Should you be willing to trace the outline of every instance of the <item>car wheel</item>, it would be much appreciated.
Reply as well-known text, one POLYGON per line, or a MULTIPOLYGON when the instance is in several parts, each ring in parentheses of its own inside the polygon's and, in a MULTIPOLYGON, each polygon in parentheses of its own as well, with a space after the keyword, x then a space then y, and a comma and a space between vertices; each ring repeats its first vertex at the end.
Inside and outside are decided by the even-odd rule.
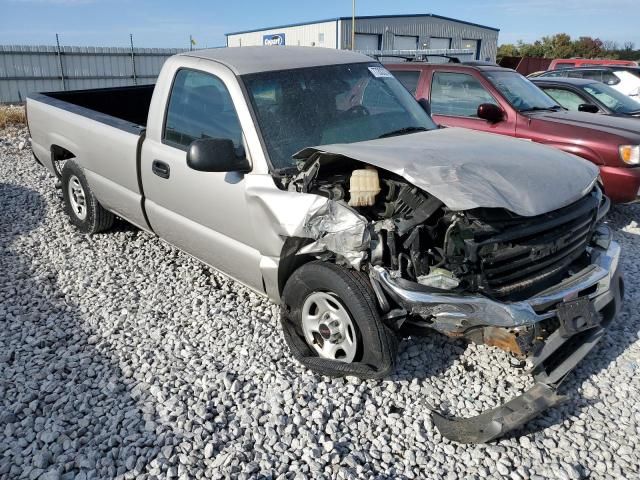
POLYGON ((99 203, 90 189, 82 170, 77 164, 72 161, 67 161, 62 171, 62 191, 65 210, 70 219, 71 223, 77 227, 81 232, 91 234, 106 230, 111 227, 114 221, 114 215, 103 208, 99 203))
POLYGON ((386 376, 394 369, 397 352, 398 341, 395 333, 382 322, 378 309, 377 300, 367 276, 361 272, 341 267, 328 262, 314 261, 304 265, 294 272, 288 280, 283 291, 281 321, 286 342, 295 358, 309 368, 319 373, 334 376, 354 375, 363 378, 381 378, 386 376))

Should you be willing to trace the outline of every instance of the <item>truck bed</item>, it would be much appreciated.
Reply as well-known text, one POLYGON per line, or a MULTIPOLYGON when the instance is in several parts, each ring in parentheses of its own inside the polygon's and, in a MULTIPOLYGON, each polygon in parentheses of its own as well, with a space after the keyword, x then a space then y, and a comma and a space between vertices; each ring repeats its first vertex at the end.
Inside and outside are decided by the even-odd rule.
POLYGON ((148 228, 141 204, 142 194, 139 172, 139 151, 143 138, 154 85, 138 86, 33 94, 27 97, 27 113, 34 154, 42 164, 55 174, 54 163, 60 160, 72 159, 81 165, 90 187, 104 208, 143 228, 148 228))
POLYGON ((146 126, 147 118, 153 92, 154 84, 148 85, 132 86, 97 89, 53 92, 40 94, 44 97, 55 99, 105 115, 113 117, 142 127, 146 126))

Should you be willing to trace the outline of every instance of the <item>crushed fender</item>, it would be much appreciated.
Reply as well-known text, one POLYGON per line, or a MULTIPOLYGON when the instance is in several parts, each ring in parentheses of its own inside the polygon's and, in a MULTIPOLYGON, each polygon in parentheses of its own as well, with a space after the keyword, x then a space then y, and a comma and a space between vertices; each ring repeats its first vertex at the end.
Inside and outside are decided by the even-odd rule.
POLYGON ((295 236, 316 240, 299 250, 298 254, 319 254, 325 252, 331 252, 341 257, 354 269, 360 269, 362 262, 366 257, 370 245, 371 239, 368 220, 343 203, 330 200, 309 211, 302 226, 295 236))

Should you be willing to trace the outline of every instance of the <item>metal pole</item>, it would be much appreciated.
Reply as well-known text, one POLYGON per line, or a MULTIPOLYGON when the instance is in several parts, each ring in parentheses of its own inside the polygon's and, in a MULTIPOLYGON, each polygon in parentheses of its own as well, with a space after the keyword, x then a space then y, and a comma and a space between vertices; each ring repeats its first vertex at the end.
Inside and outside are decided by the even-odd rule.
POLYGON ((352 0, 352 29, 351 42, 352 50, 355 50, 355 4, 355 0, 352 0))
POLYGON ((190 42, 189 40, 190 51, 194 50, 193 49, 193 42, 192 35, 190 35, 190 42))
POLYGON ((134 85, 137 85, 137 77, 135 61, 134 48, 133 43, 132 34, 130 34, 131 55, 132 68, 134 85))
POLYGON ((57 57, 58 56, 59 63, 60 75, 63 90, 66 90, 66 84, 65 80, 63 64, 62 59, 62 54, 59 41, 59 36, 56 32, 57 57))

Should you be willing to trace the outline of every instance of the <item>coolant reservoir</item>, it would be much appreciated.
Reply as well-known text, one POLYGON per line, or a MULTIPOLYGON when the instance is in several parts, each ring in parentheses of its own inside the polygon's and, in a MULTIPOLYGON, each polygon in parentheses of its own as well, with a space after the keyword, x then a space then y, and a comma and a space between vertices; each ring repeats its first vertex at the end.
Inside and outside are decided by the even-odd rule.
POLYGON ((374 203, 376 195, 380 192, 380 185, 377 170, 372 168, 354 170, 350 178, 350 195, 349 206, 355 207, 372 206, 374 203))

